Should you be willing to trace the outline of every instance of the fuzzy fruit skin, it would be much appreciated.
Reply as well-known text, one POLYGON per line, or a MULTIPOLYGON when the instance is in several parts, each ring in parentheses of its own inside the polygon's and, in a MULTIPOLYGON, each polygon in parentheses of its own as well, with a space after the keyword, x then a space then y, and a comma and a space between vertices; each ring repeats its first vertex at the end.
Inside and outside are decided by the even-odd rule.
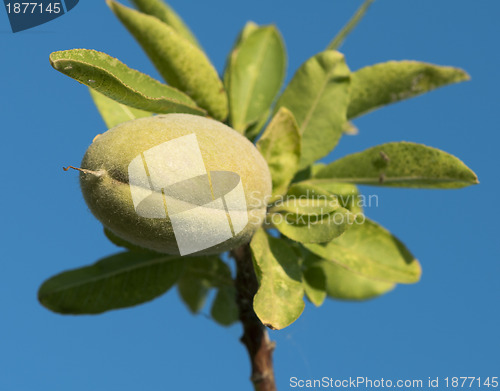
MULTIPOLYGON (((81 163, 81 168, 95 172, 98 175, 80 172, 80 184, 85 201, 93 214, 104 226, 117 236, 135 245, 155 251, 170 254, 180 254, 169 217, 161 219, 146 218, 139 216, 134 208, 128 177, 128 166, 133 159, 149 149, 168 141, 195 133, 205 166, 207 171, 229 171, 240 175, 246 199, 248 218, 248 225, 235 237, 195 254, 213 254, 227 251, 249 241, 256 230, 261 226, 266 213, 266 201, 270 196, 272 188, 271 177, 267 163, 252 143, 231 128, 215 120, 188 114, 169 114, 137 119, 118 125, 95 139, 88 149, 81 163)), ((193 189, 194 195, 198 189, 193 189)))

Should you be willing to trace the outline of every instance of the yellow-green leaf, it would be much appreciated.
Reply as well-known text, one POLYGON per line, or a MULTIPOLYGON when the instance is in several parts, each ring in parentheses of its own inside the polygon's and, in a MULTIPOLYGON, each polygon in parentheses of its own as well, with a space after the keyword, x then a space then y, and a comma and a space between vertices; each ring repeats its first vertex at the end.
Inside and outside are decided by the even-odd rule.
POLYGON ((147 111, 158 113, 187 113, 201 115, 205 115, 205 111, 197 106, 194 101, 185 94, 178 90, 162 83, 145 74, 130 68, 118 60, 106 54, 94 50, 80 49, 75 49, 50 53, 50 63, 55 69, 106 96, 111 99, 128 106, 147 111))
POLYGON ((301 279, 301 271, 299 257, 285 241, 268 236, 261 228, 254 236, 250 244, 255 268, 259 283, 259 288, 254 298, 254 310, 263 324, 273 329, 281 329, 291 324, 300 316, 304 308, 303 294, 304 290, 301 279))
POLYGON ((296 215, 314 215, 321 216, 332 212, 339 209, 340 205, 337 199, 329 192, 319 187, 302 182, 292 185, 285 196, 276 201, 272 206, 270 210, 271 213, 280 212, 290 213, 296 215))
POLYGON ((291 112, 283 106, 275 115, 257 143, 257 147, 267 162, 271 173, 273 186, 273 196, 270 202, 274 201, 278 197, 284 194, 287 190, 290 183, 298 169, 300 158, 301 138, 297 124, 291 112))
POLYGON ((251 33, 260 27, 252 21, 248 21, 238 35, 235 41, 232 49, 226 59, 225 70, 224 69, 223 81, 226 91, 230 91, 230 80, 232 63, 234 60, 241 44, 248 36, 251 33))
POLYGON ((243 134, 250 124, 257 122, 269 109, 274 99, 279 91, 285 75, 286 61, 286 55, 283 41, 279 32, 274 26, 262 26, 254 29, 250 32, 241 36, 240 41, 231 55, 229 65, 226 71, 230 80, 228 92, 229 96, 230 122, 233 128, 243 134))
POLYGON ((441 66, 415 61, 390 61, 365 67, 351 74, 351 94, 347 117, 354 118, 367 113, 380 107, 419 95, 445 85, 465 81, 470 79, 469 75, 462 69, 446 66, 441 66))
POLYGON ((313 214, 305 215, 296 215, 288 212, 272 213, 268 216, 268 221, 284 235, 293 240, 303 243, 321 243, 328 242, 340 236, 350 227, 354 219, 350 212, 340 207, 333 212, 320 215, 313 214))
MULTIPOLYGON (((238 53, 239 47, 244 40, 254 31, 260 27, 255 23, 249 20, 239 34, 233 46, 233 48, 227 58, 226 63, 223 80, 226 91, 230 91, 230 80, 232 63, 235 59, 238 53)), ((248 126, 245 132, 246 137, 253 142, 257 137, 268 120, 272 109, 268 109, 259 119, 248 126)))
POLYGON ((384 228, 372 221, 366 219, 365 223, 356 222, 341 236, 328 243, 320 244, 303 244, 307 249, 322 258, 335 263, 353 272, 370 278, 388 282, 405 283, 415 283, 420 279, 421 269, 419 263, 404 245, 384 228))
POLYGON ((459 159, 441 150, 420 144, 405 142, 394 142, 373 147, 361 152, 349 155, 329 164, 317 172, 314 179, 309 181, 317 185, 327 182, 348 182, 369 185, 397 187, 420 188, 431 188, 446 189, 459 188, 479 183, 477 176, 459 159))
POLYGON ((124 6, 112 0, 107 0, 108 5, 139 43, 164 79, 172 86, 179 89, 187 94, 201 107, 217 120, 223 121, 228 116, 228 99, 223 85, 215 69, 203 52, 171 27, 155 17, 142 13, 124 6))
POLYGON ((341 206, 336 196, 321 188, 307 183, 302 182, 292 185, 284 198, 275 202, 270 209, 268 214, 267 221, 275 227, 284 235, 293 240, 303 243, 319 243, 328 242, 342 234, 354 220, 355 216, 341 206))
POLYGON ((278 101, 275 111, 282 107, 288 108, 293 114, 298 124, 302 139, 302 147, 300 169, 304 168, 328 154, 337 144, 343 132, 349 98, 350 80, 350 72, 345 62, 344 56, 338 52, 327 50, 316 55, 305 62, 296 73, 278 101))
POLYGON ((326 292, 329 297, 344 300, 353 300, 360 301, 374 298, 384 294, 394 289, 396 285, 395 283, 371 279, 361 275, 354 273, 335 263, 323 260, 323 261, 314 265, 323 271, 326 279, 326 292))
MULTIPOLYGON (((312 186, 321 190, 334 197, 342 207, 347 209, 351 212, 355 214, 363 213, 363 205, 365 201, 359 193, 357 186, 349 183, 336 182, 332 181, 321 181, 315 183, 313 178, 311 181, 307 180, 302 182, 298 182, 292 186, 312 186)), ((323 165, 319 168, 325 167, 323 165)), ((314 166, 311 167, 315 170, 314 166)))
MULTIPOLYGON (((315 304, 317 299, 320 306, 322 302, 320 300, 327 296, 331 298, 343 300, 360 301, 374 298, 384 294, 394 289, 396 285, 395 283, 376 280, 355 273, 331 261, 325 260, 306 250, 304 254, 303 271, 304 280, 308 280, 308 285, 315 289, 308 289, 312 297, 311 301, 315 304)), ((309 296, 308 290, 305 284, 306 292, 309 296)))
POLYGON ((303 261, 303 283, 305 292, 308 299, 317 307, 321 306, 325 299, 327 295, 326 276, 324 270, 315 263, 309 262, 307 258, 303 261))

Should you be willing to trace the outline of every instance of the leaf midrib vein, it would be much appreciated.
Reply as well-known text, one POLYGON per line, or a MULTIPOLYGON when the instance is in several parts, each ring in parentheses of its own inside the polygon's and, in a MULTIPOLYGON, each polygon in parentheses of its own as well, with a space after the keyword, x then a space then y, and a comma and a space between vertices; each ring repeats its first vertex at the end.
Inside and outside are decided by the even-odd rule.
MULTIPOLYGON (((101 280, 105 279, 112 278, 121 274, 125 274, 130 272, 136 269, 139 269, 143 267, 147 267, 152 266, 155 264, 160 264, 164 262, 173 261, 179 260, 181 258, 175 258, 169 259, 166 257, 162 257, 158 258, 155 258, 151 260, 142 262, 140 265, 135 265, 119 269, 115 271, 111 271, 104 274, 95 278, 91 278, 87 279, 82 282, 77 282, 68 284, 60 287, 51 291, 50 294, 53 294, 59 292, 64 291, 91 283, 95 283, 101 280)), ((97 265, 93 265, 92 267, 97 265)))
POLYGON ((334 64, 336 65, 330 69, 326 74, 321 86, 320 90, 318 94, 314 100, 312 105, 300 127, 301 134, 303 134, 308 126, 314 112, 315 111, 328 84, 331 76, 334 72, 338 64, 334 64))
MULTIPOLYGON (((253 95, 253 91, 256 85, 256 81, 259 77, 259 72, 256 72, 254 77, 252 79, 254 80, 250 84, 250 89, 248 93, 245 98, 246 98, 244 103, 240 120, 243 122, 242 125, 246 125, 245 119, 247 114, 250 103, 250 99, 253 95)), ((265 52, 267 52, 267 44, 271 36, 271 32, 266 32, 264 43, 259 51, 257 58, 256 65, 257 63, 257 69, 260 69, 261 65, 262 65, 265 52)))

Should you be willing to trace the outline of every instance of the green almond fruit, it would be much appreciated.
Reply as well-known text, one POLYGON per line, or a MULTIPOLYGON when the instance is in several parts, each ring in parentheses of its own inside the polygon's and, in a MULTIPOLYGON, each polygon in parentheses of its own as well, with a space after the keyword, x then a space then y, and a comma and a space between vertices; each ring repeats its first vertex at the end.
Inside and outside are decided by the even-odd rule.
POLYGON ((191 254, 213 254, 227 251, 249 241, 265 218, 267 201, 271 195, 272 183, 267 163, 251 142, 228 126, 214 120, 189 114, 167 114, 133 120, 119 125, 96 137, 83 158, 80 179, 83 195, 91 211, 100 222, 115 235, 135 245, 162 253, 186 255, 191 254))

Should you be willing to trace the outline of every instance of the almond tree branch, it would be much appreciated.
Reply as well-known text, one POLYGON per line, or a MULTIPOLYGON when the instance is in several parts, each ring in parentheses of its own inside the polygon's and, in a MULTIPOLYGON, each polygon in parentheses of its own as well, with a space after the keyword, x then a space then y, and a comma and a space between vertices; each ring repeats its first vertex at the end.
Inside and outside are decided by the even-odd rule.
POLYGON ((253 300, 258 288, 258 282, 255 274, 249 245, 248 244, 235 249, 231 253, 236 263, 237 274, 235 284, 237 291, 237 302, 239 310, 239 317, 243 327, 243 335, 240 340, 246 347, 251 361, 252 371, 251 380, 256 391, 276 391, 274 373, 272 359, 272 354, 275 347, 275 343, 270 341, 266 327, 262 323, 256 315, 253 309, 253 300))

